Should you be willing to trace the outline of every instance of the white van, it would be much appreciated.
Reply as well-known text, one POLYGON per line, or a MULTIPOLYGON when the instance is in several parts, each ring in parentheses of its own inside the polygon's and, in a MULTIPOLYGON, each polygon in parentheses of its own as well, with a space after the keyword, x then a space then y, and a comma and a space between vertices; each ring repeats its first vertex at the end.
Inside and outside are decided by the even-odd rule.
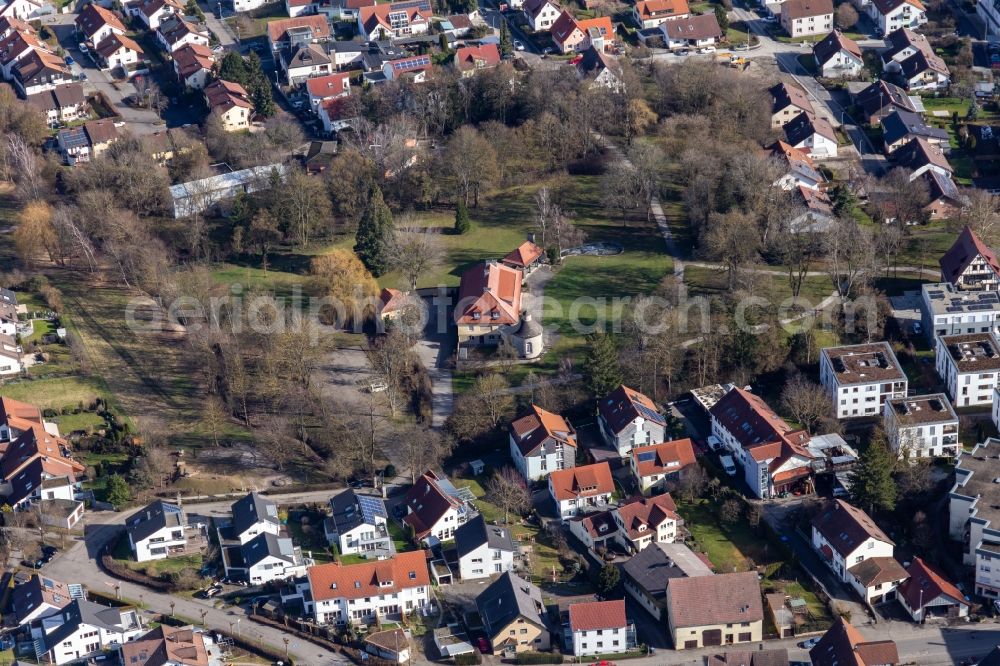
POLYGON ((719 451, 722 447, 721 441, 714 435, 709 435, 706 440, 709 447, 712 451, 719 451))
POLYGON ((722 466, 725 473, 730 476, 734 476, 737 470, 732 457, 728 455, 720 456, 720 462, 722 466))

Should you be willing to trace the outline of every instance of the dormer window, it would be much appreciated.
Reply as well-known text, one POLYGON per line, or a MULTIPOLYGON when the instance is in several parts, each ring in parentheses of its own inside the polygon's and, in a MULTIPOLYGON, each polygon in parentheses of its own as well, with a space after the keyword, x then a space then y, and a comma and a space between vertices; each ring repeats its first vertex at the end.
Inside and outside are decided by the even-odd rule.
POLYGON ((500 316, 498 311, 495 310, 491 312, 491 319, 499 319, 499 315, 500 316))
POLYGON ((410 571, 408 575, 409 577, 409 579, 414 580, 416 579, 416 572, 414 571, 410 571))
POLYGON ((334 583, 331 583, 331 589, 337 589, 338 586, 336 582, 332 582, 334 583))
POLYGON ((354 586, 356 589, 360 589, 361 585, 360 581, 356 581, 354 582, 354 586))
POLYGON ((475 320, 479 320, 481 315, 480 314, 479 312, 473 312, 472 315, 472 319, 475 320))

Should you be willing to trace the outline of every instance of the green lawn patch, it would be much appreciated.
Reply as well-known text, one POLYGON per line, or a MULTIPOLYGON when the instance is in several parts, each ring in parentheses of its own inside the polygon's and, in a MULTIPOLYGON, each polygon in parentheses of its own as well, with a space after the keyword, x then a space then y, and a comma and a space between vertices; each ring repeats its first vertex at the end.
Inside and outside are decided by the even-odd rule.
POLYGON ((51 409, 76 408, 80 403, 87 407, 98 397, 109 399, 110 393, 102 380, 76 376, 28 381, 18 381, 5 384, 0 392, 7 397, 37 405, 43 409, 51 409))
POLYGON ((176 573, 189 570, 198 571, 201 569, 203 562, 203 556, 199 552, 194 554, 168 557, 163 559, 140 563, 132 561, 127 561, 127 565, 131 568, 138 571, 143 571, 148 575, 152 577, 157 577, 171 573, 176 573))
POLYGON ((697 548, 703 551, 715 567, 717 572, 747 571, 754 566, 780 561, 778 550, 770 546, 766 538, 743 520, 730 525, 721 525, 714 515, 712 506, 708 500, 698 500, 693 503, 678 504, 678 511, 685 521, 685 527, 691 534, 697 548))

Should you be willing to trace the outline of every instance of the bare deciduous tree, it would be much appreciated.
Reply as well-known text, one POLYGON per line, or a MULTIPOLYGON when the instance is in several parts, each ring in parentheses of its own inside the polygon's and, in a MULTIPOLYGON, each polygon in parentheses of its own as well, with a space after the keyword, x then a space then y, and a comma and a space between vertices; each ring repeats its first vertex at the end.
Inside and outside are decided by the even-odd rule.
POLYGON ((519 514, 531 508, 531 497, 524 479, 513 467, 505 466, 494 474, 487 483, 485 488, 488 498, 495 504, 504 511, 504 523, 509 523, 509 513, 519 514))
POLYGON ((817 425, 825 419, 833 416, 831 403, 829 395, 822 387, 800 375, 796 375, 792 380, 787 383, 781 395, 782 404, 793 419, 804 426, 809 432, 813 432, 817 425))
MULTIPOLYGON (((443 251, 439 236, 433 228, 405 227, 397 228, 390 254, 390 261, 395 268, 399 270, 411 290, 415 290, 419 279, 440 264, 443 257, 443 251)), ((405 220, 400 222, 405 225, 405 220)))

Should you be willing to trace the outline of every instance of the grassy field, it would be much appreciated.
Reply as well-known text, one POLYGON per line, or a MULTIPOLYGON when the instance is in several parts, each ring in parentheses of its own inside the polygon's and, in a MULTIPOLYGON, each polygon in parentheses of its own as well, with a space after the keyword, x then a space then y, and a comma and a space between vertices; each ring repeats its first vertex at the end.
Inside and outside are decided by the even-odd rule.
POLYGON ((88 407, 98 397, 107 398, 110 393, 106 384, 99 379, 77 376, 12 382, 3 385, 2 392, 7 397, 37 405, 43 409, 53 409, 74 408, 81 404, 88 407))
MULTIPOLYGON (((684 280, 690 295, 720 295, 728 291, 728 277, 724 270, 694 266, 686 266, 684 272, 684 280)), ((815 303, 820 302, 834 291, 830 278, 825 276, 808 276, 804 281, 799 296, 815 303)), ((776 304, 793 295, 786 275, 772 275, 766 290, 765 298, 776 304)), ((767 267, 768 270, 781 271, 780 267, 767 267)))
POLYGON ((698 548, 705 553, 718 572, 747 571, 754 565, 770 564, 779 560, 777 551, 769 546, 767 540, 743 520, 724 526, 717 521, 708 500, 699 500, 693 503, 679 504, 678 511, 685 521, 685 528, 689 530, 698 548))

